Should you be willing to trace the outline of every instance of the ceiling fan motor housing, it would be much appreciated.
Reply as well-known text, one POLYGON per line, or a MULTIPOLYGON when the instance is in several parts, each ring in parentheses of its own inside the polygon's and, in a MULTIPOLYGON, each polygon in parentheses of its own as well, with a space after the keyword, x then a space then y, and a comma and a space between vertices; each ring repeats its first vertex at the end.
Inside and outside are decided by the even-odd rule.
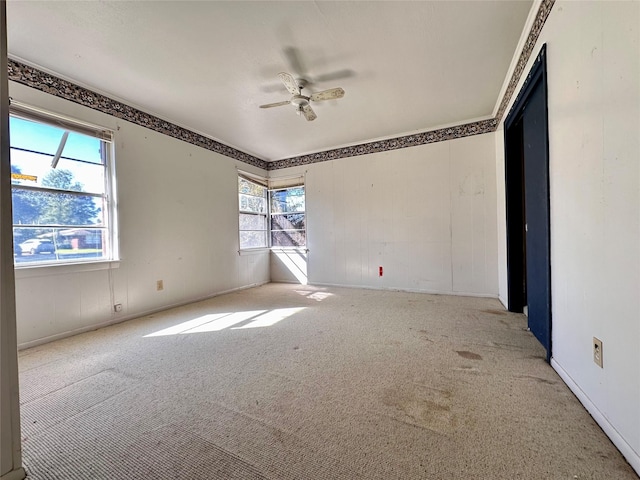
POLYGON ((294 95, 291 100, 291 104, 295 106, 299 109, 301 109, 309 104, 310 97, 309 97, 302 95, 294 95))

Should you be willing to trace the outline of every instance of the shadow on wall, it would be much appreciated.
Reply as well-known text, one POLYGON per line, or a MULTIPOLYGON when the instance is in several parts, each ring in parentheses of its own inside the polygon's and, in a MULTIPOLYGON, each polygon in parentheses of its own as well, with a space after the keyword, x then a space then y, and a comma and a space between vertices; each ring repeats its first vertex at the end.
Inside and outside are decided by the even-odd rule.
POLYGON ((307 285, 307 251, 303 248, 288 248, 286 249, 273 249, 270 256, 271 278, 271 282, 293 283, 307 285))

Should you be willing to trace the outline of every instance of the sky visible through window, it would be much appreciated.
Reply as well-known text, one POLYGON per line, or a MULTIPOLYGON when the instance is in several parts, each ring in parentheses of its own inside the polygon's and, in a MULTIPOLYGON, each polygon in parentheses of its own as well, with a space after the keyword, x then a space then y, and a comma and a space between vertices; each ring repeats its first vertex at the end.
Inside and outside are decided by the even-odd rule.
MULTIPOLYGON (((54 126, 14 117, 10 117, 10 141, 12 149, 11 156, 12 172, 18 172, 24 175, 38 178, 35 184, 40 185, 41 180, 51 171, 51 159, 56 153, 65 129, 54 126)), ((100 139, 74 132, 70 132, 63 150, 61 159, 58 165, 59 170, 72 169, 74 176, 74 180, 83 185, 82 191, 96 193, 104 190, 104 181, 100 139), (73 161, 82 159, 83 163, 73 161)), ((34 185, 34 180, 20 180, 13 177, 12 184, 34 185)))
MULTIPOLYGON (((59 145, 63 129, 58 127, 14 117, 10 117, 10 142, 12 147, 52 154, 55 154, 59 145)), ((71 132, 64 148, 63 156, 98 163, 102 163, 100 148, 100 140, 79 133, 71 132)))

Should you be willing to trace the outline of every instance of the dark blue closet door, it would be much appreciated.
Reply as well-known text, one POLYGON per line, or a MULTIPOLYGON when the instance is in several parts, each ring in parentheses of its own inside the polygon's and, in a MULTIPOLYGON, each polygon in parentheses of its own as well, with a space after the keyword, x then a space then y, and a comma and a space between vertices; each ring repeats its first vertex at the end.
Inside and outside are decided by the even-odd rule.
POLYGON ((526 274, 528 317, 529 328, 546 349, 548 360, 551 354, 551 299, 549 189, 547 114, 545 84, 541 77, 532 90, 523 111, 523 140, 525 195, 526 274))

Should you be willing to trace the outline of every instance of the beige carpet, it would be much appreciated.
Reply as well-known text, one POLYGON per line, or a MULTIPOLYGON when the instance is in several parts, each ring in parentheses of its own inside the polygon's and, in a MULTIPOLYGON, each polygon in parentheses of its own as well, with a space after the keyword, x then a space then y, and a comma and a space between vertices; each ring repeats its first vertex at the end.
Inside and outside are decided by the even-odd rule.
POLYGON ((497 300, 364 290, 271 284, 153 315, 20 352, 20 369, 24 462, 31 479, 610 479, 638 479, 633 471, 545 360, 543 350, 527 330, 524 316, 506 313, 497 300))

